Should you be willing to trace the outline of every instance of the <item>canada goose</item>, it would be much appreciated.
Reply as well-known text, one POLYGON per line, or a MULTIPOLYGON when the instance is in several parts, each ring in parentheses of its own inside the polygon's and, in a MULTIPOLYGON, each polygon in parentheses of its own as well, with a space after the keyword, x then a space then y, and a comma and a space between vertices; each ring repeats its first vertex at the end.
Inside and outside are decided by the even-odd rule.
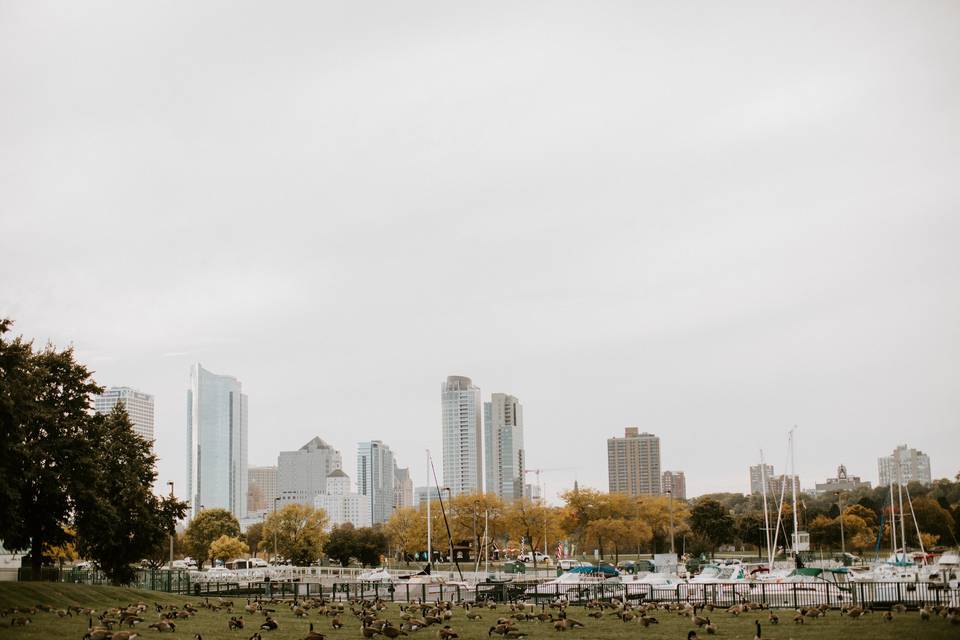
POLYGON ((309 631, 303 640, 324 640, 325 638, 324 634, 315 631, 312 621, 309 625, 309 631))
POLYGON ((761 626, 758 620, 755 620, 755 624, 756 630, 754 640, 761 640, 762 630, 761 631, 761 626))
MULTIPOLYGON (((381 628, 381 633, 385 636, 389 638, 396 638, 402 635, 405 636, 407 635, 403 630, 393 626, 393 625, 388 623, 381 628)), ((319 638, 309 638, 306 640, 323 640, 322 636, 319 638)))
POLYGON ((10 627, 17 626, 25 626, 31 624, 32 620, 28 617, 16 617, 11 620, 10 627))
POLYGON ((343 623, 342 619, 339 615, 335 615, 331 621, 331 627, 334 629, 339 629, 343 627, 343 623))
POLYGON ((804 618, 802 614, 798 611, 793 617, 793 622, 796 624, 804 624, 804 618))
POLYGON ((112 634, 111 640, 134 640, 140 636, 137 632, 128 630, 126 631, 119 631, 112 634))
POLYGON ((263 623, 258 627, 262 630, 272 631, 278 629, 278 624, 272 617, 268 615, 263 623))
POLYGON ((468 610, 466 614, 466 618, 472 620, 478 620, 482 619, 482 617, 480 613, 473 611, 468 610))
POLYGON ((901 603, 898 603, 891 608, 893 612, 901 613, 901 614, 906 612, 907 610, 906 606, 901 603))
POLYGON ((772 611, 770 611, 768 616, 768 620, 770 623, 775 625, 779 623, 779 616, 772 611))
POLYGON ((926 621, 930 620, 931 614, 931 610, 926 606, 925 606, 919 610, 921 620, 926 621))
POLYGON ((690 615, 691 623, 700 628, 707 624, 708 620, 705 618, 698 616, 695 613, 690 615))
POLYGON ((894 618, 892 612, 893 611, 888 610, 883 613, 882 618, 885 622, 892 622, 894 618))
POLYGON ((374 636, 379 634, 379 630, 371 626, 361 623, 361 632, 364 638, 373 638, 374 636))
POLYGON ((228 629, 232 631, 233 630, 240 630, 244 628, 244 622, 242 617, 232 617, 228 621, 228 629))
POLYGON ((597 609, 597 610, 591 612, 587 614, 590 617, 592 617, 596 619, 601 619, 603 615, 603 613, 601 610, 597 609))
POLYGON ((256 632, 248 639, 251 640, 262 640, 262 637, 260 633, 256 632))
POLYGON ((699 635, 698 637, 696 630, 692 630, 688 632, 687 636, 687 640, 699 640, 699 635))
POLYGON ((151 628, 155 628, 158 632, 162 632, 166 631, 171 632, 175 632, 175 623, 171 621, 166 621, 162 620, 152 624, 148 626, 151 628))
POLYGON ((198 633, 195 633, 194 636, 194 640, 203 640, 202 637, 202 635, 198 633))
POLYGON ((707 616, 707 622, 704 627, 708 634, 717 634, 717 626, 711 622, 710 618, 707 616))
POLYGON ((645 616, 641 616, 640 621, 645 628, 652 624, 660 624, 656 617, 645 616))
POLYGON ((440 629, 438 631, 438 637, 442 640, 449 640, 455 638, 459 638, 459 636, 449 625, 445 625, 440 629))

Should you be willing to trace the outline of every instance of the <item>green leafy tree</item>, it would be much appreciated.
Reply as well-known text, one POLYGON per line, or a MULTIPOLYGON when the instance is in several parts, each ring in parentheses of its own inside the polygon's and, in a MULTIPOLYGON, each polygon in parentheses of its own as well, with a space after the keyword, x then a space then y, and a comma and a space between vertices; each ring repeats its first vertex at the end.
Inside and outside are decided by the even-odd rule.
POLYGON ((743 544, 755 546, 759 556, 766 543, 766 538, 764 530, 765 524, 764 518, 762 513, 754 512, 748 512, 736 518, 735 531, 737 536, 743 544))
POLYGON ((228 511, 224 509, 204 509, 189 524, 185 533, 185 546, 189 555, 193 557, 197 563, 198 568, 202 568, 204 561, 209 557, 210 547, 213 542, 222 536, 240 537, 240 528, 237 519, 228 511))
POLYGON ((118 403, 108 415, 92 415, 91 440, 96 472, 94 481, 76 493, 77 512, 76 517, 78 549, 82 555, 95 560, 113 584, 128 584, 135 575, 130 565, 145 557, 169 540, 169 536, 174 533, 176 521, 184 517, 187 504, 171 496, 159 497, 151 492, 156 479, 156 456, 152 453, 150 443, 136 434, 124 406, 118 403))
POLYGON ((256 557, 263 540, 263 522, 258 522, 248 527, 244 537, 251 553, 256 557))
POLYGON ((296 565, 305 566, 317 561, 321 556, 327 536, 326 531, 327 517, 324 511, 300 504, 290 504, 279 511, 268 516, 264 524, 264 537, 271 541, 276 536, 279 554, 296 565))
POLYGON ((218 560, 225 561, 250 553, 248 545, 239 538, 223 535, 210 544, 209 555, 209 560, 214 561, 218 560))
POLYGON ((74 497, 79 489, 94 483, 96 475, 95 460, 90 454, 90 395, 101 392, 87 368, 75 360, 72 347, 59 352, 51 345, 34 353, 32 343, 19 338, 9 340, 4 338, 12 323, 5 319, 0 321, 0 433, 4 444, 0 458, 0 538, 9 549, 30 551, 31 572, 34 578, 39 578, 46 548, 60 547, 72 541, 69 529, 76 506, 74 497))
POLYGON ((700 498, 691 510, 690 523, 692 531, 708 543, 711 551, 715 552, 720 545, 733 541, 735 523, 727 508, 716 500, 708 498, 700 498))
POLYGON ((357 543, 357 535, 354 527, 350 522, 345 524, 334 526, 324 547, 324 551, 327 556, 339 563, 341 567, 346 567, 355 556, 357 543))

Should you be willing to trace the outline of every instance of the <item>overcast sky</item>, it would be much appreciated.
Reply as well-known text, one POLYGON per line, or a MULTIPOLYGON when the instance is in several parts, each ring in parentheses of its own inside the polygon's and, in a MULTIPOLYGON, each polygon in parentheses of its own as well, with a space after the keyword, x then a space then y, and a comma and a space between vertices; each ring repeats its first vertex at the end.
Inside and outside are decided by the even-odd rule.
POLYGON ((876 483, 878 458, 903 442, 929 452, 935 477, 960 472, 960 2, 635 3, 413 2, 2 2, 0 9, 0 315, 14 317, 18 334, 74 347, 102 385, 131 385, 157 396, 160 482, 185 483, 186 399, 190 363, 239 378, 249 398, 250 464, 275 464, 278 450, 298 448, 317 434, 340 449, 352 478, 358 440, 382 438, 423 485, 426 447, 440 455, 440 385, 448 374, 470 375, 485 393, 512 392, 524 403, 528 467, 556 469, 542 476, 550 495, 574 483, 606 489, 606 439, 631 424, 661 436, 663 468, 685 470, 689 494, 748 490, 748 469, 763 447, 778 473, 784 469, 787 429, 798 424, 797 466, 804 488, 833 474, 838 463, 876 483))

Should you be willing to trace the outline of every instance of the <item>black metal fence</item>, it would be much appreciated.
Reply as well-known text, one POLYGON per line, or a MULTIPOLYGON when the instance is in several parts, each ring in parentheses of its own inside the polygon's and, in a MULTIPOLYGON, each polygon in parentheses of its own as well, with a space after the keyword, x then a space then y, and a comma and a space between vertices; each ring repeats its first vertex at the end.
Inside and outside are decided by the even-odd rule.
POLYGON ((543 602, 561 599, 571 604, 585 604, 592 600, 623 600, 636 602, 708 604, 725 608, 748 602, 776 608, 795 608, 824 605, 832 607, 851 605, 886 607, 896 604, 903 604, 909 607, 920 607, 924 605, 939 605, 960 606, 960 590, 936 583, 921 582, 781 583, 684 583, 667 587, 643 584, 589 584, 585 585, 514 583, 477 584, 474 596, 476 600, 543 602))
MULTIPOLYGON (((149 569, 136 570, 134 579, 129 586, 138 589, 186 594, 191 592, 191 584, 189 572, 185 570, 149 569)), ((53 580, 71 583, 97 585, 110 585, 109 581, 103 572, 94 570, 83 570, 73 569, 60 572, 53 580)))

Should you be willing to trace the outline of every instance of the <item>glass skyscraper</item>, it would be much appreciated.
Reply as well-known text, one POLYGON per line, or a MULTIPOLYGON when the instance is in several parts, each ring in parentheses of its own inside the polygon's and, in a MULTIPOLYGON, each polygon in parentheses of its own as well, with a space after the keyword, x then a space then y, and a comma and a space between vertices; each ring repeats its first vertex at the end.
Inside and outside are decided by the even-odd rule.
POLYGON ((502 393, 494 393, 491 397, 491 401, 484 403, 484 432, 485 448, 484 455, 486 471, 486 491, 491 492, 506 500, 522 498, 524 487, 524 450, 522 405, 516 397, 502 393))
POLYGON ((395 501, 395 489, 394 485, 396 470, 395 460, 391 449, 380 440, 358 443, 357 466, 357 493, 364 496, 369 500, 372 524, 385 523, 393 513, 395 501))
POLYGON ((469 377, 457 376, 448 376, 441 388, 443 456, 442 460, 444 485, 450 488, 453 495, 477 493, 483 491, 481 451, 481 406, 480 389, 474 385, 469 377))
POLYGON ((94 408, 97 413, 105 414, 110 412, 117 403, 123 404, 133 425, 133 429, 136 434, 153 444, 155 439, 155 405, 153 396, 128 387, 109 387, 100 395, 94 396, 94 408))
POLYGON ((230 376, 218 375, 204 369, 198 362, 191 367, 190 387, 187 393, 188 453, 187 486, 191 502, 191 517, 195 517, 201 509, 218 508, 228 509, 238 519, 246 518, 248 474, 247 453, 247 396, 241 392, 241 382, 230 376))

